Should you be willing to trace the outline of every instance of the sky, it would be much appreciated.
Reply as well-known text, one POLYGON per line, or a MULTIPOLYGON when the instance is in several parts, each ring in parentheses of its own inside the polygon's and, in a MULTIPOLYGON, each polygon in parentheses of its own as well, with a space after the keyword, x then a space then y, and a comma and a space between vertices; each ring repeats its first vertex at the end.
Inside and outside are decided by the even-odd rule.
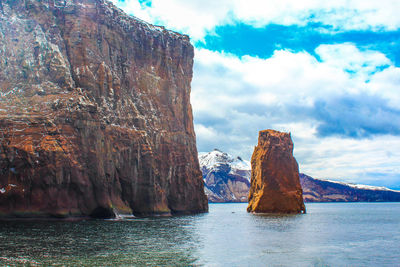
POLYGON ((400 15, 400 0, 339 0, 331 1, 307 0, 112 0, 115 4, 126 12, 150 23, 164 26, 168 29, 189 35, 195 48, 194 70, 191 97, 198 148, 199 152, 208 152, 215 148, 249 160, 257 141, 259 130, 274 129, 291 133, 295 148, 294 153, 301 171, 313 177, 355 183, 384 186, 394 189, 400 189, 400 15))

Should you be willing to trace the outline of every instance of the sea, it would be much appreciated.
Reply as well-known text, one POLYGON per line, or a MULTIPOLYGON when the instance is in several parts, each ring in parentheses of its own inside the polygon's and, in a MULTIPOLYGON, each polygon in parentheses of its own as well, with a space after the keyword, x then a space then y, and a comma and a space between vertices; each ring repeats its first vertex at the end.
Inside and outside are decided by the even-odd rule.
POLYGON ((306 203, 307 213, 296 215, 254 215, 246 212, 247 203, 240 204, 209 204, 209 213, 189 216, 140 218, 116 220, 48 221, 0 221, 0 266, 184 266, 400 266, 400 203, 306 203))

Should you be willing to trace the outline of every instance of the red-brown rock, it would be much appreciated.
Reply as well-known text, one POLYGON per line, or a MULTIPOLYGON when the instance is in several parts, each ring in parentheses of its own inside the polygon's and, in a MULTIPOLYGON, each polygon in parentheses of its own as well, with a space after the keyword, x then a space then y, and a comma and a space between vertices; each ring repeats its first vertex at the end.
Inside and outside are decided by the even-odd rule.
POLYGON ((291 139, 290 133, 284 133, 272 130, 265 130, 259 132, 258 144, 254 150, 251 161, 252 168, 251 177, 251 185, 249 195, 249 204, 247 210, 248 212, 263 213, 305 213, 305 207, 302 196, 302 190, 299 179, 299 174, 298 165, 293 155, 293 143, 291 139))
POLYGON ((193 50, 188 37, 146 23, 126 15, 106 0, 2 0, 0 8, 0 216, 6 217, 19 216, 27 217, 50 216, 66 217, 75 216, 113 217, 117 213, 141 215, 205 212, 208 208, 198 161, 190 98, 190 85, 192 76, 193 50))

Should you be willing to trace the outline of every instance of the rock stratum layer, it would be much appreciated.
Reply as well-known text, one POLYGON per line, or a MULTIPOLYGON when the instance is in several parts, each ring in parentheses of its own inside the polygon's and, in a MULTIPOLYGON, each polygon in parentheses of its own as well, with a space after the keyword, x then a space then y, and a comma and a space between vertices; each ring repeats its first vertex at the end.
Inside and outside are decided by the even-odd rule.
POLYGON ((263 213, 305 213, 305 207, 302 195, 302 190, 299 179, 299 174, 298 165, 293 155, 293 143, 289 133, 284 133, 272 130, 265 130, 259 132, 258 144, 254 150, 251 161, 252 170, 251 175, 251 185, 249 195, 249 199, 248 212, 263 213))
POLYGON ((126 15, 106 0, 0 0, 0 217, 78 216, 113 217, 117 213, 141 215, 201 212, 207 211, 208 207, 198 161, 190 98, 190 88, 194 51, 188 37, 146 23, 126 15))

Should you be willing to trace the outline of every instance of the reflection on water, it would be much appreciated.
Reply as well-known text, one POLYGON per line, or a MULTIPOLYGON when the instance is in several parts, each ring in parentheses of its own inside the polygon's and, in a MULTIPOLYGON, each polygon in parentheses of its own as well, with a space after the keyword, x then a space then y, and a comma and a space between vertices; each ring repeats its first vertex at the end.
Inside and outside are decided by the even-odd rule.
POLYGON ((150 218, 121 221, 82 221, 76 222, 54 221, 17 221, 0 222, 0 265, 28 264, 101 265, 175 265, 252 266, 276 265, 285 266, 360 266, 395 265, 399 263, 400 225, 400 203, 333 203, 329 204, 307 204, 308 213, 300 215, 271 216, 247 214, 245 204, 210 204, 210 213, 200 215, 169 218, 150 218))

